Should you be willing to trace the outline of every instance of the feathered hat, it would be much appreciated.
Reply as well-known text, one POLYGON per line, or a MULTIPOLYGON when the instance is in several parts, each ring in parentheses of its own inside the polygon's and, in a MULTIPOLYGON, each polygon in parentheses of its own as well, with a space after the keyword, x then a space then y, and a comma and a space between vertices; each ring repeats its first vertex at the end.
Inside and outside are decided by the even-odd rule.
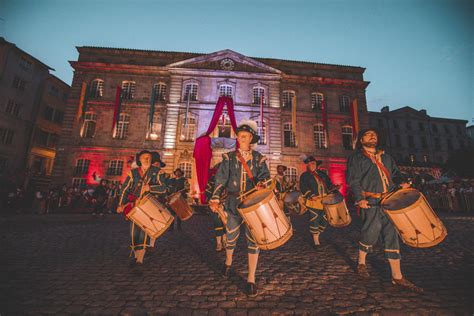
POLYGON ((257 133, 258 127, 256 122, 252 120, 242 120, 236 130, 236 134, 237 134, 242 131, 246 131, 252 134, 253 136, 252 141, 251 139, 251 144, 257 143, 260 138, 257 133))

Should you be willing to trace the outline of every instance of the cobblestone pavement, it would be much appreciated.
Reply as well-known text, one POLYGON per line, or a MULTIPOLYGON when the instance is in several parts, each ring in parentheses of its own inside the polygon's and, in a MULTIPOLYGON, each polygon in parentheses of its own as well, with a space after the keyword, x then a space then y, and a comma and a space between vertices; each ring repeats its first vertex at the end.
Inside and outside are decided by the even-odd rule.
POLYGON ((356 244, 359 224, 356 218, 349 228, 329 228, 322 236, 323 247, 315 251, 311 246, 306 217, 293 217, 295 233, 289 242, 276 250, 262 251, 257 272, 257 279, 260 295, 255 298, 249 298, 243 294, 247 268, 245 243, 243 237, 234 255, 234 275, 225 281, 219 273, 224 261, 225 253, 215 253, 210 218, 205 215, 195 215, 183 224, 183 231, 168 232, 158 239, 155 249, 147 254, 144 270, 140 272, 128 266, 129 243, 128 224, 120 215, 108 215, 103 218, 95 218, 90 215, 72 215, 60 214, 47 216, 21 215, 0 219, 0 257, 0 315, 36 314, 98 314, 149 315, 172 314, 179 315, 336 314, 418 314, 431 315, 460 314, 473 315, 474 218, 460 215, 442 216, 449 233, 444 243, 430 249, 402 248, 402 265, 406 277, 425 289, 424 295, 396 289, 390 284, 390 273, 380 247, 367 259, 372 278, 362 282, 354 272, 357 252, 356 244))

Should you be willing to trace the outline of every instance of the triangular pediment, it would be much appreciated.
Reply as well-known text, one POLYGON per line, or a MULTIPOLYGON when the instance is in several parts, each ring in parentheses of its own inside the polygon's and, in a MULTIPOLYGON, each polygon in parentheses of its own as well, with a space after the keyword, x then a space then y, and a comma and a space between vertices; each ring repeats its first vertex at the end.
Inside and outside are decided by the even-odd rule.
POLYGON ((234 71, 280 74, 282 73, 281 71, 251 58, 228 49, 204 55, 184 60, 167 65, 167 67, 172 68, 204 69, 209 70, 234 71))
POLYGON ((419 111, 409 106, 405 106, 405 107, 400 108, 392 111, 392 113, 396 113, 401 114, 416 116, 422 118, 430 117, 425 113, 427 112, 419 111))

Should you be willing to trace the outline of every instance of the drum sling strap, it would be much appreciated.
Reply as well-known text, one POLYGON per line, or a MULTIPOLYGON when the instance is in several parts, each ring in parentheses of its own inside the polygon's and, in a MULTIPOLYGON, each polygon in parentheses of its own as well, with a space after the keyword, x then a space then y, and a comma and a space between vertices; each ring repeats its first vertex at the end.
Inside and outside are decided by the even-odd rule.
POLYGON ((318 187, 318 194, 319 192, 321 196, 322 195, 326 193, 328 191, 324 180, 318 175, 316 171, 313 171, 311 172, 315 179, 317 183, 318 187))
POLYGON ((237 159, 238 158, 242 165, 242 166, 247 174, 247 175, 254 185, 256 187, 257 185, 253 176, 252 172, 251 172, 249 167, 247 163, 242 156, 238 150, 236 152, 237 159))

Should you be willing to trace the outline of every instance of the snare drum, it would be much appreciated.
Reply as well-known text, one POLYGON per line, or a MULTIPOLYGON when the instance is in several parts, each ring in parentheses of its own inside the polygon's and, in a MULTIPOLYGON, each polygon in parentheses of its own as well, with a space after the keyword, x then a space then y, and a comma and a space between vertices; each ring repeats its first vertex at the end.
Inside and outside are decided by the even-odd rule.
POLYGON ((168 203, 171 208, 177 215, 180 219, 184 221, 188 219, 193 215, 193 211, 191 207, 189 205, 186 200, 183 196, 181 192, 177 192, 171 195, 168 203))
POLYGON ((329 194, 322 198, 323 209, 326 215, 329 224, 334 227, 338 228, 348 226, 351 222, 351 218, 343 196, 339 192, 335 192, 329 194))
POLYGON ((300 191, 293 191, 288 193, 285 196, 284 202, 284 206, 292 213, 297 215, 301 215, 305 213, 307 209, 305 205, 305 201, 300 191))
POLYGON ((251 194, 242 201, 237 209, 248 227, 249 231, 259 248, 266 250, 274 249, 286 243, 291 238, 293 231, 290 221, 284 213, 271 187, 257 191, 251 194))
POLYGON ((393 223, 404 243, 410 246, 418 248, 425 248, 435 246, 444 240, 447 235, 447 231, 443 223, 435 213, 422 193, 412 187, 407 189, 401 189, 381 200, 382 207, 387 215, 393 223))
POLYGON ((126 216, 137 225, 154 240, 163 234, 173 222, 174 218, 167 208, 151 195, 146 195, 126 216))

